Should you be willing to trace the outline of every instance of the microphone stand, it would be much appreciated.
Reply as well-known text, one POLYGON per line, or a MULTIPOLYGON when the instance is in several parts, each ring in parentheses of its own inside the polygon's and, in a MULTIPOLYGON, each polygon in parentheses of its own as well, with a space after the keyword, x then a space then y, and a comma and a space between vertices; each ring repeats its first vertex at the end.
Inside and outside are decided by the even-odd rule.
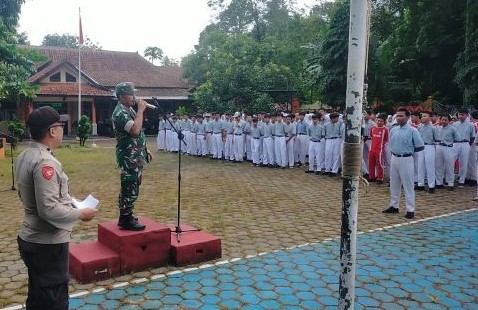
MULTIPOLYGON (((14 160, 13 147, 13 143, 10 143, 11 159, 11 166, 12 184, 11 189, 12 191, 16 190, 15 185, 14 167, 14 160)), ((3 135, 8 137, 14 140, 18 140, 16 138, 8 134, 1 132, 0 131, 0 135, 3 135)))
MULTIPOLYGON (((176 234, 177 242, 180 243, 180 235, 183 231, 180 226, 181 212, 181 165, 182 151, 181 146, 183 142, 187 146, 186 142, 184 140, 184 136, 181 131, 176 128, 171 121, 167 116, 164 110, 160 105, 157 100, 153 97, 154 106, 159 109, 160 113, 162 114, 164 119, 170 124, 172 129, 176 132, 179 141, 178 160, 178 180, 177 203, 177 224, 174 231, 176 234)), ((197 231, 199 230, 187 230, 189 231, 197 231)))

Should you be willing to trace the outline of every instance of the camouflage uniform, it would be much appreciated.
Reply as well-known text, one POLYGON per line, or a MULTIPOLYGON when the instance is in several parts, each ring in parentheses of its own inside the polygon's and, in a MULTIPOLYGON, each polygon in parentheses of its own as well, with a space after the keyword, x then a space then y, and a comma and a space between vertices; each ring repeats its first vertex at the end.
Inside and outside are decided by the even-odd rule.
POLYGON ((118 200, 118 205, 120 210, 120 214, 128 214, 132 212, 134 208, 134 203, 137 199, 139 194, 139 188, 141 184, 143 166, 148 159, 144 130, 141 130, 137 138, 133 136, 125 128, 129 129, 136 116, 136 112, 131 108, 125 106, 119 102, 118 103, 112 114, 113 125, 115 136, 117 141, 116 150, 116 158, 118 165, 121 170, 121 191, 118 200))

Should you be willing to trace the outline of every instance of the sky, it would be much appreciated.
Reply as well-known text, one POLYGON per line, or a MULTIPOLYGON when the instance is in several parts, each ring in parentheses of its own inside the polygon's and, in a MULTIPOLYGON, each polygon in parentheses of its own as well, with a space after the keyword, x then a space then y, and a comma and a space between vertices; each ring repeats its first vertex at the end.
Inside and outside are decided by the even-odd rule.
MULTIPOLYGON (((163 55, 178 60, 190 53, 198 42, 201 31, 213 21, 214 12, 207 6, 207 0, 135 0, 131 1, 115 0, 26 0, 21 9, 18 31, 27 33, 31 45, 40 45, 46 35, 55 33, 62 34, 66 33, 77 36, 79 32, 79 10, 81 10, 82 27, 84 39, 88 38, 95 44, 99 45, 105 50, 133 52, 143 53, 148 46, 158 47, 163 50, 163 55)), ((299 0, 301 6, 309 6, 318 0, 299 0)))

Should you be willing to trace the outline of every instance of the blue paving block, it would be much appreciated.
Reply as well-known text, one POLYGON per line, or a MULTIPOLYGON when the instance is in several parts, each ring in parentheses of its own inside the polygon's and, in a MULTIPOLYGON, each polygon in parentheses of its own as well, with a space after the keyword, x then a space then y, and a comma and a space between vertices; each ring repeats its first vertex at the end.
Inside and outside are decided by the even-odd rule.
POLYGON ((120 302, 116 300, 107 300, 101 304, 101 308, 105 310, 115 310, 119 308, 120 304, 120 302))
POLYGON ((145 286, 141 286, 135 285, 136 286, 131 286, 127 288, 126 289, 126 293, 133 295, 138 295, 142 294, 146 291, 146 287, 145 286))
POLYGON ((237 291, 241 294, 253 294, 257 291, 254 287, 250 286, 242 286, 244 287, 239 287, 237 291))
POLYGON ((236 291, 228 290, 224 290, 219 293, 219 298, 220 296, 221 300, 233 299, 240 296, 238 292, 236 291))
POLYGON ((88 304, 93 304, 97 305, 103 303, 106 299, 105 300, 105 295, 101 294, 90 294, 92 295, 87 295, 85 299, 85 303, 88 304))
POLYGON ((257 295, 253 294, 245 294, 241 296, 240 299, 244 304, 252 304, 254 305, 258 304, 261 300, 257 295))
POLYGON ((236 290, 238 286, 236 285, 238 284, 230 282, 224 283, 225 282, 220 282, 218 286, 221 291, 224 290, 236 290))
POLYGON ((221 299, 218 296, 214 295, 207 295, 202 298, 202 302, 204 302, 206 304, 212 305, 217 304, 219 303, 221 299))
POLYGON ((122 289, 115 289, 108 291, 106 294, 106 299, 114 299, 119 300, 124 298, 127 294, 126 290, 122 289))
POLYGON ((392 296, 398 298, 404 298, 408 296, 408 292, 407 292, 400 288, 387 288, 386 292, 392 296))
POLYGON ((203 303, 201 301, 192 299, 182 300, 181 306, 185 308, 196 309, 200 307, 203 303))
POLYGON ((380 302, 373 298, 369 297, 358 297, 357 299, 357 303, 362 305, 367 308, 378 307, 380 306, 380 302))
POLYGON ((322 308, 321 307, 321 305, 316 301, 310 300, 306 300, 308 301, 304 301, 301 303, 301 307, 304 309, 314 309, 314 310, 322 308))
POLYGON ((262 308, 263 309, 280 309, 281 307, 280 303, 279 303, 275 300, 263 300, 265 301, 261 301, 258 306, 262 308))
POLYGON ((296 295, 303 303, 303 301, 307 301, 314 300, 316 296, 316 295, 309 291, 301 291, 296 294, 296 295))
POLYGON ((160 281, 153 281, 146 284, 147 289, 154 289, 161 290, 165 288, 166 286, 164 282, 160 281))
POLYGON ((198 290, 203 286, 198 282, 191 282, 187 281, 189 282, 184 282, 181 286, 183 290, 194 290, 194 291, 198 290))
POLYGON ((164 305, 178 305, 182 302, 182 298, 180 296, 176 295, 167 295, 163 296, 162 300, 161 300, 164 305))
POLYGON ((162 309, 163 304, 162 303, 161 301, 157 300, 150 300, 143 302, 141 305, 143 309, 149 310, 162 309))
POLYGON ((72 309, 79 309, 81 307, 85 305, 85 303, 83 299, 79 298, 70 298, 69 303, 69 308, 72 309))
POLYGON ((219 288, 215 286, 204 286, 199 290, 202 294, 206 295, 213 294, 218 294, 219 290, 219 288))
POLYGON ((421 286, 411 283, 405 283, 400 286, 402 289, 408 292, 423 292, 424 290, 425 289, 421 286))
POLYGON ((207 278, 203 279, 199 281, 201 285, 206 286, 217 286, 219 282, 218 281, 217 279, 211 278, 207 278))
POLYGON ((143 294, 144 298, 145 298, 149 300, 157 300, 161 299, 164 294, 162 291, 153 290, 149 290, 143 294))
POLYGON ((275 287, 270 283, 266 282, 256 282, 255 284, 254 282, 254 287, 259 290, 271 290, 275 287))
POLYGON ((184 298, 186 300, 191 300, 198 299, 202 296, 199 292, 195 291, 186 291, 181 294, 182 298, 184 298))
POLYGON ((257 296, 262 300, 276 299, 279 296, 278 293, 271 290, 261 290, 257 292, 257 296))
POLYGON ((319 297, 317 300, 321 305, 322 306, 333 306, 338 304, 338 300, 339 299, 328 296, 321 296, 323 297, 319 297))
POLYGON ((182 291, 183 291, 181 287, 174 286, 170 286, 165 288, 164 287, 163 293, 167 295, 180 295, 182 291))
POLYGON ((241 307, 241 302, 237 300, 227 299, 221 301, 220 306, 225 308, 228 309, 240 309, 241 307))

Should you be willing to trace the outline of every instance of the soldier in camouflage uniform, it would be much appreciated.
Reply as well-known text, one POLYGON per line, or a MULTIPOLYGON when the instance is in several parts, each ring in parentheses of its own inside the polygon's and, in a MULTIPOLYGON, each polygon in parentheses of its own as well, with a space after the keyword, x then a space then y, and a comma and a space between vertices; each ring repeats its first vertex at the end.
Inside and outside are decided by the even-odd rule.
POLYGON ((137 218, 133 216, 134 202, 137 200, 141 183, 143 166, 147 162, 153 159, 152 153, 146 147, 145 135, 142 128, 143 124, 143 113, 146 107, 146 102, 142 100, 135 100, 134 95, 135 90, 133 84, 129 82, 121 83, 116 86, 116 95, 119 101, 113 112, 112 116, 114 133, 117 141, 116 150, 116 157, 118 165, 121 170, 121 191, 118 199, 118 203, 120 214, 118 225, 122 230, 144 230, 146 226, 138 222, 137 218), (136 113, 132 108, 136 103, 138 107, 136 113))

